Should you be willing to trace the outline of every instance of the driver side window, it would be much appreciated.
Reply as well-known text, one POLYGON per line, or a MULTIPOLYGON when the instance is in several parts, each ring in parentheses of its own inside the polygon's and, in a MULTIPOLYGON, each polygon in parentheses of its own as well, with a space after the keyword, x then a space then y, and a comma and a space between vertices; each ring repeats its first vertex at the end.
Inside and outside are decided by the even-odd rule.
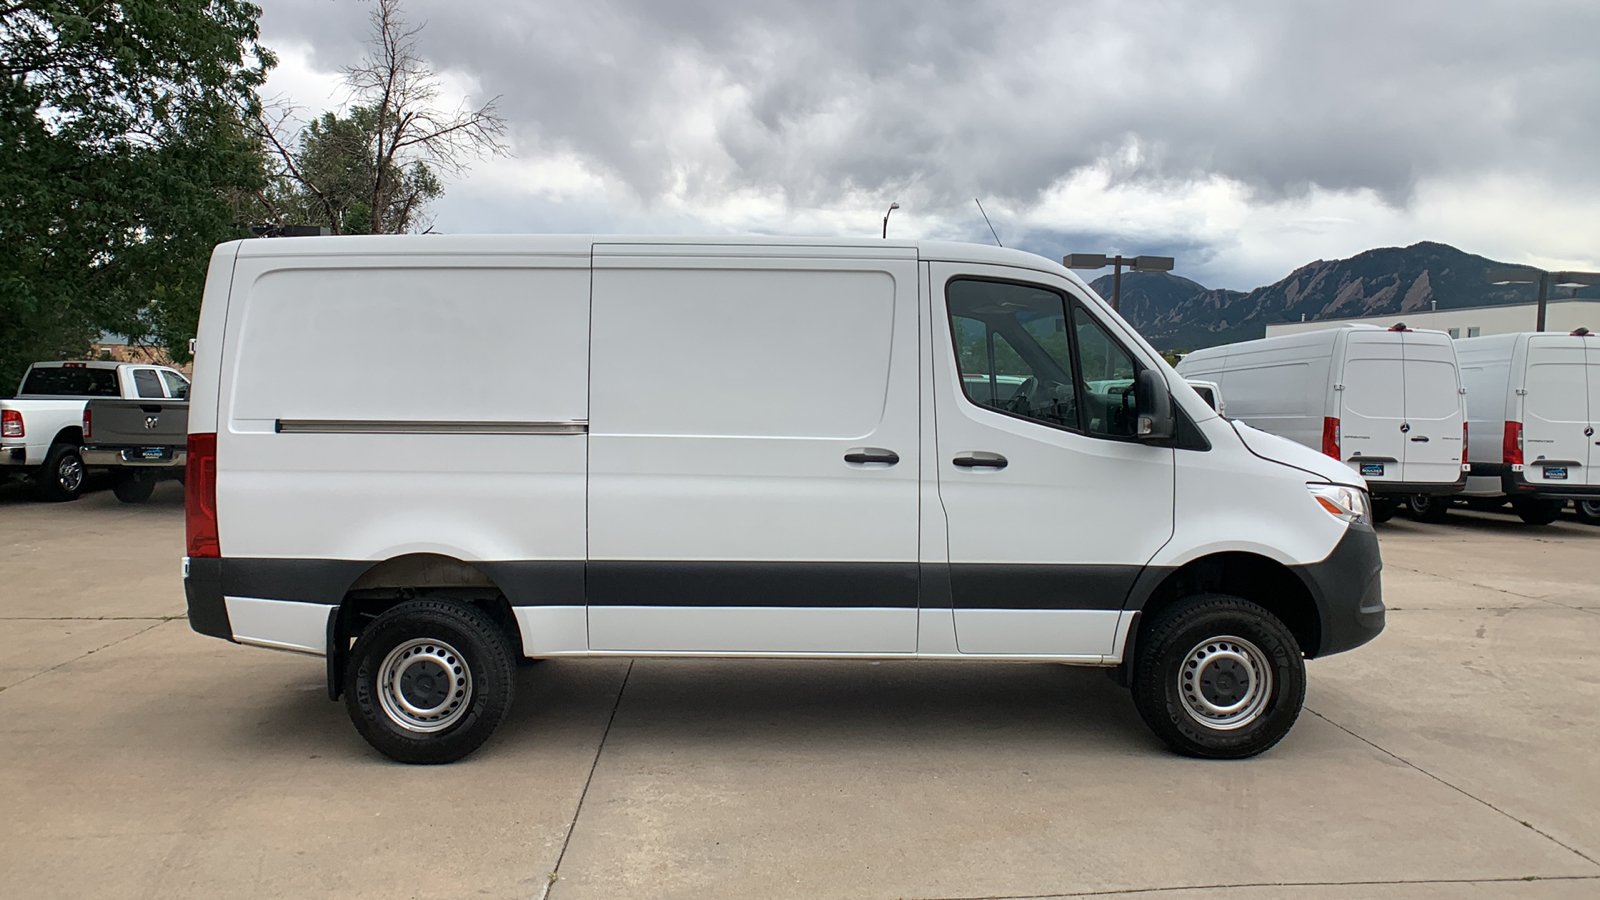
POLYGON ((973 403, 1008 414, 1074 430, 1081 430, 1064 298, 1058 293, 1037 287, 1012 283, 957 279, 948 283, 947 297, 953 339, 964 392, 973 403))
POLYGON ((1074 306, 1074 324, 1084 389, 1082 408, 1086 430, 1091 434, 1131 438, 1136 432, 1135 384, 1138 370, 1135 362, 1125 349, 1112 338, 1100 324, 1081 307, 1074 306))

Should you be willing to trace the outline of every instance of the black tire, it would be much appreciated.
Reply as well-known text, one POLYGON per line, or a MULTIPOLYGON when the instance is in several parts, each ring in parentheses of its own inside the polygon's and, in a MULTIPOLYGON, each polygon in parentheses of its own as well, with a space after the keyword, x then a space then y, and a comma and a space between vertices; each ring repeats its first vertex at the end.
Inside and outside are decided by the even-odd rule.
POLYGON ((1277 618, 1257 604, 1225 594, 1200 594, 1183 600, 1157 614, 1139 641, 1132 688, 1135 705, 1147 725, 1172 749, 1184 755, 1216 759, 1246 758, 1267 750, 1284 737, 1296 721, 1304 700, 1306 682, 1303 655, 1294 636, 1277 618), (1240 705, 1233 716, 1217 716, 1217 724, 1202 720, 1200 709, 1208 704, 1240 705), (1239 672, 1255 672, 1255 684, 1238 685, 1239 672), (1271 679, 1259 678, 1263 670, 1271 679))
POLYGON ((1390 521, 1396 513, 1397 505, 1394 500, 1382 497, 1373 497, 1372 502, 1372 514, 1374 523, 1384 523, 1390 521))
POLYGON ((1600 526, 1600 499, 1595 500, 1578 500, 1573 503, 1578 518, 1587 524, 1600 526))
POLYGON ((1445 522, 1453 502, 1452 498, 1445 496, 1439 496, 1420 494, 1414 494, 1409 497, 1407 502, 1412 517, 1417 521, 1436 524, 1445 522))
POLYGON ((87 471, 77 449, 70 444, 60 443, 52 446, 35 476, 39 495, 46 501, 59 502, 76 500, 83 494, 87 481, 87 471))
POLYGON ((1521 497, 1512 499, 1513 512, 1527 524, 1534 525, 1547 525, 1556 521, 1566 504, 1566 500, 1550 500, 1534 498, 1521 497))
POLYGON ((135 471, 117 472, 112 488, 113 493, 120 502, 131 504, 141 504, 147 502, 152 495, 157 480, 152 474, 135 471))
POLYGON ((404 602, 379 615, 362 633, 352 650, 344 691, 347 710, 358 731, 376 749, 399 762, 419 764, 450 763, 469 755, 486 741, 510 709, 515 692, 515 659, 509 640, 490 615, 473 606, 423 598, 404 602), (380 689, 380 678, 394 687, 388 693, 380 689), (405 707, 431 714, 414 716, 405 707))

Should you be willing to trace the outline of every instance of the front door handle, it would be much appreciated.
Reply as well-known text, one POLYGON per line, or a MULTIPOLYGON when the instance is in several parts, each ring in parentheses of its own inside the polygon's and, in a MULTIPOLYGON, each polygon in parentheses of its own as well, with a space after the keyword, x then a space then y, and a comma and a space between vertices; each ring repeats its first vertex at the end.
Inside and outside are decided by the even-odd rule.
POLYGON ((1008 461, 1002 454, 982 451, 971 451, 962 455, 955 457, 952 461, 955 466, 966 468, 986 468, 1003 469, 1008 465, 1008 461))
POLYGON ((892 450, 870 447, 850 448, 845 454, 844 459, 847 463, 859 465, 876 464, 887 466, 893 466, 899 462, 899 455, 892 450))

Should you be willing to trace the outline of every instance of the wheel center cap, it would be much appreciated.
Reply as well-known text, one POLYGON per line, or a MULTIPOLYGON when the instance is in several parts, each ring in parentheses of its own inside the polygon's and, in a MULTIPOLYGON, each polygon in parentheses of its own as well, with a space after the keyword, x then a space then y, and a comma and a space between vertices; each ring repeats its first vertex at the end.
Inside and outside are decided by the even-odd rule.
POLYGON ((400 690, 406 701, 420 709, 433 709, 443 704, 447 700, 449 680, 443 668, 437 663, 430 661, 423 661, 412 664, 400 677, 400 690))

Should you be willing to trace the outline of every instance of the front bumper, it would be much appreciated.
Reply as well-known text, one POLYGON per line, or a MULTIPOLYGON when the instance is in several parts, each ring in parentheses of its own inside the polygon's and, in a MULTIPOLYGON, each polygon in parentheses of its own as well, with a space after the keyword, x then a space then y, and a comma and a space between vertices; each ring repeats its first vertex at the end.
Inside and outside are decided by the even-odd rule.
POLYGON ((1307 655, 1319 657, 1355 648, 1372 640, 1384 629, 1386 611, 1382 600, 1381 577, 1382 562, 1376 532, 1370 525, 1351 525, 1333 551, 1322 562, 1293 567, 1310 592, 1318 610, 1320 638, 1316 653, 1307 655))

